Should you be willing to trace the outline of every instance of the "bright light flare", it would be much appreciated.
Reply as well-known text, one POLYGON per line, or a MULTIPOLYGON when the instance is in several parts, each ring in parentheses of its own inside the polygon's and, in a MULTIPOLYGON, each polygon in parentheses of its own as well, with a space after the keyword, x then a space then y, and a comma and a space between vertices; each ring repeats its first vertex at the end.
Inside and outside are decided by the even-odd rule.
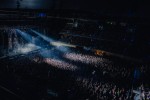
POLYGON ((40 49, 40 47, 33 44, 27 44, 23 47, 19 46, 21 47, 17 48, 16 52, 15 50, 16 53, 24 54, 28 53, 32 51, 40 49))
POLYGON ((71 47, 75 48, 77 46, 69 44, 61 42, 50 42, 51 45, 56 46, 60 46, 71 47))

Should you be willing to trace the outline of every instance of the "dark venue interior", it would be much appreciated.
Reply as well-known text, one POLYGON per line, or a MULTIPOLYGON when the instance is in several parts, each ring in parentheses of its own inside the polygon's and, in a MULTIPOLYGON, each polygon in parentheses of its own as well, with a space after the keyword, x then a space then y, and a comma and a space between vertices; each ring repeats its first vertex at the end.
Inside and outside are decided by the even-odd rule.
POLYGON ((114 0, 110 1, 102 0, 1 0, 0 7, 0 100, 150 100, 150 38, 149 25, 150 21, 149 6, 147 2, 135 0, 114 0))

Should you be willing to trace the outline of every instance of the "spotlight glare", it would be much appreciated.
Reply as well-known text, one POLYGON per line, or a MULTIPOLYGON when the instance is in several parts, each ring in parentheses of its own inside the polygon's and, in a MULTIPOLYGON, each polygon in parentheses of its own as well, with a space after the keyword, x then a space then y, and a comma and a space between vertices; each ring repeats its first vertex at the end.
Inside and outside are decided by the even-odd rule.
POLYGON ((40 49, 40 47, 33 44, 27 44, 23 47, 16 48, 18 49, 14 51, 17 53, 20 54, 25 54, 30 52, 33 51, 40 49))

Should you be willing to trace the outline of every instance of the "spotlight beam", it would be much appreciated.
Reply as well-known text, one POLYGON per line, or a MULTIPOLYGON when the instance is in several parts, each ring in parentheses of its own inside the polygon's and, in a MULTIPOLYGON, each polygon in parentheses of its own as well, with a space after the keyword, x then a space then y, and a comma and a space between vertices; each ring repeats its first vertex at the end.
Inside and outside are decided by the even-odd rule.
POLYGON ((49 37, 46 36, 41 34, 42 33, 40 33, 36 31, 31 29, 31 31, 43 38, 45 41, 49 42, 53 42, 54 40, 49 38, 49 37))
POLYGON ((15 30, 19 33, 20 33, 20 34, 23 38, 29 42, 33 43, 32 42, 32 36, 18 29, 15 30))

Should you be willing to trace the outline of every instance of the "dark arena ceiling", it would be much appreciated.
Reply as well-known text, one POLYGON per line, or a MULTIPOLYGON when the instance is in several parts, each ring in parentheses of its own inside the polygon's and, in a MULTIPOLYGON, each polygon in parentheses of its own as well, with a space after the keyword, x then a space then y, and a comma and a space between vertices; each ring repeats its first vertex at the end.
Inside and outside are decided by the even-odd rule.
MULTIPOLYGON (((150 16, 149 12, 148 14, 148 10, 149 6, 148 3, 141 1, 143 2, 136 0, 115 0, 111 1, 101 0, 18 0, 20 4, 19 7, 19 8, 26 9, 48 9, 53 10, 51 9, 64 10, 71 10, 84 11, 93 12, 98 14, 102 14, 118 15, 135 16, 150 16)), ((17 8, 17 0, 1 0, 0 7, 2 9, 6 8, 10 8, 12 9, 17 8)))

